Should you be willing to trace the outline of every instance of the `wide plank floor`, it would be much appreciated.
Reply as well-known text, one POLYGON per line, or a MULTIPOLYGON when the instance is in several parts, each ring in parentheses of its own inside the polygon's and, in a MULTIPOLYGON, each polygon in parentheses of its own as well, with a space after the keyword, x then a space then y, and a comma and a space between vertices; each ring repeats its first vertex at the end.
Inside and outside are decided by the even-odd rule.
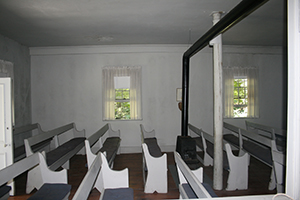
MULTIPOLYGON (((169 153, 167 153, 168 157, 168 164, 169 168, 168 173, 168 193, 164 194, 160 194, 156 193, 152 194, 145 194, 143 191, 142 164, 142 153, 116 155, 114 169, 119 170, 126 168, 129 168, 129 179, 130 187, 134 189, 134 199, 137 200, 164 199, 179 199, 179 191, 172 175, 174 172, 174 161, 173 152, 169 153)), ((251 158, 249 169, 249 190, 231 191, 229 192, 225 190, 215 191, 218 196, 237 196, 244 195, 267 194, 272 194, 276 193, 276 190, 268 191, 268 185, 271 169, 265 165, 253 158, 251 158)), ((87 170, 86 165, 86 158, 82 155, 76 155, 71 159, 70 168, 68 172, 68 182, 72 185, 72 189, 69 200, 70 198, 71 200, 76 191, 87 170)), ((27 195, 25 194, 26 178, 26 173, 16 178, 16 196, 8 198, 11 200, 21 200, 26 199, 34 193, 27 195)), ((208 182, 212 183, 213 177, 213 167, 204 167, 204 172, 206 175, 208 182)), ((93 189, 89 197, 90 200, 99 199, 100 193, 95 189, 93 189)), ((226 183, 228 172, 224 171, 224 182, 223 187, 226 188, 226 183)))

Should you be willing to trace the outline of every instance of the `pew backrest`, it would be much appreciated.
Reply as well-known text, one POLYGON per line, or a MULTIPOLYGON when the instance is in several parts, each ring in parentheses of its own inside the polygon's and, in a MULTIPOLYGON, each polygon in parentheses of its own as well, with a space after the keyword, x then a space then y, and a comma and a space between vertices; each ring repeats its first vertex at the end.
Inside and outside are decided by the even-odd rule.
MULTIPOLYGON (((240 135, 245 138, 249 139, 255 142, 268 147, 269 148, 271 148, 271 141, 270 139, 254 133, 250 131, 240 128, 225 122, 223 122, 223 127, 236 133, 240 135)), ((242 139, 240 136, 240 143, 242 143, 242 139)))
POLYGON ((101 168, 102 161, 101 158, 101 153, 98 153, 96 157, 91 165, 88 170, 80 185, 72 199, 73 200, 84 200, 88 199, 88 197, 91 191, 94 187, 94 185, 99 175, 101 168))
POLYGON ((259 134, 263 135, 272 139, 274 139, 277 137, 275 136, 280 136, 286 138, 287 134, 287 131, 282 129, 277 128, 268 126, 261 124, 256 123, 245 120, 246 128, 246 129, 250 131, 257 132, 259 134))
POLYGON ((200 198, 212 198, 211 196, 205 188, 200 181, 195 175, 189 168, 186 164, 181 157, 178 152, 174 151, 174 156, 176 164, 180 171, 183 175, 186 180, 189 184, 199 199, 200 198))
POLYGON ((59 146, 58 136, 61 134, 73 129, 74 135, 79 134, 85 135, 85 130, 79 131, 77 130, 75 125, 74 123, 70 123, 70 124, 65 125, 49 131, 45 132, 41 134, 36 135, 26 139, 24 139, 25 148, 26 152, 26 156, 28 156, 34 153, 31 147, 32 146, 46 140, 55 138, 54 139, 55 148, 59 146))
POLYGON ((1 170, 0 171, 0 186, 4 184, 21 174, 27 171, 33 167, 39 164, 39 155, 36 153, 35 153, 17 162, 12 164, 1 170))

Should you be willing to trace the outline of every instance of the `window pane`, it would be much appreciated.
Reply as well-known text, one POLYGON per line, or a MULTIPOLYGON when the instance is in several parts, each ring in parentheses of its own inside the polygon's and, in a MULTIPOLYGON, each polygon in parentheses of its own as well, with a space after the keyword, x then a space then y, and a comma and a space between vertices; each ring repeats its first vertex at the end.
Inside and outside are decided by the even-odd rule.
POLYGON ((118 100, 129 100, 130 98, 130 94, 129 96, 130 92, 130 89, 115 89, 115 99, 118 100))
POLYGON ((122 120, 126 119, 130 119, 130 102, 115 102, 115 119, 124 119, 122 120))
POLYGON ((245 98, 245 94, 244 96, 245 92, 244 94, 244 88, 239 88, 239 98, 245 98))
POLYGON ((130 99, 130 90, 128 89, 124 89, 123 92, 123 99, 130 99))
POLYGON ((234 98, 238 98, 238 88, 234 88, 234 98))
POLYGON ((234 97, 233 101, 234 105, 234 117, 247 117, 248 110, 247 109, 248 98, 247 93, 247 79, 245 78, 237 78, 235 79, 234 80, 234 97))
POLYGON ((123 97, 122 93, 122 89, 116 89, 115 92, 115 99, 119 99, 118 100, 122 99, 122 95, 123 97))

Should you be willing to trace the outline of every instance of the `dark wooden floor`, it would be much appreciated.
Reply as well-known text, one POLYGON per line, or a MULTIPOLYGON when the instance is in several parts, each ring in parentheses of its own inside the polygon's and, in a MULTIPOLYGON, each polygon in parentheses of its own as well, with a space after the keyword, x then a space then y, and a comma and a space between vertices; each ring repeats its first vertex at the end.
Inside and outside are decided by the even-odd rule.
MULTIPOLYGON (((134 189, 134 199, 137 200, 164 199, 179 199, 179 191, 171 173, 170 167, 168 171, 168 194, 145 194, 143 191, 142 166, 142 154, 138 153, 136 154, 125 154, 117 155, 115 159, 114 170, 120 170, 125 168, 129 168, 129 179, 130 187, 134 189)), ((271 169, 255 159, 251 158, 249 169, 249 190, 244 190, 227 192, 227 190, 215 191, 218 196, 237 196, 244 195, 267 194, 272 194, 276 193, 276 190, 268 191, 268 185, 271 169)), ((71 159, 71 166, 68 172, 68 182, 72 185, 72 189, 69 200, 71 199, 76 191, 87 170, 86 165, 86 157, 78 155, 71 159)), ((25 193, 26 175, 22 175, 16 179, 16 196, 8 198, 11 200, 21 200, 26 199, 31 195, 26 195, 25 193)), ((211 182, 213 179, 213 167, 204 167, 204 172, 211 182)), ((90 200, 99 199, 100 193, 95 189, 93 189, 89 197, 90 200)), ((168 153, 168 166, 174 166, 174 160, 173 153, 168 153)), ((224 171, 224 182, 223 187, 226 188, 226 183, 228 172, 224 171)))

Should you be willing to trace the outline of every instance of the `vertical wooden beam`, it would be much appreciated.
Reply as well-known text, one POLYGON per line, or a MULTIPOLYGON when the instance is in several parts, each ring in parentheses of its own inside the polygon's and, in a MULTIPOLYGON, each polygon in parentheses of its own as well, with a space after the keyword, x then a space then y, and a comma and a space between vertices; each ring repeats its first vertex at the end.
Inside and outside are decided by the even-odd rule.
MULTIPOLYGON (((223 186, 223 137, 222 133, 223 121, 222 86, 222 33, 212 40, 211 39, 210 43, 213 47, 213 54, 214 76, 214 160, 213 165, 214 169, 213 174, 213 188, 217 190, 222 190, 223 186)), ((214 25, 221 19, 222 12, 215 12, 211 15, 213 15, 213 23, 214 25)))

